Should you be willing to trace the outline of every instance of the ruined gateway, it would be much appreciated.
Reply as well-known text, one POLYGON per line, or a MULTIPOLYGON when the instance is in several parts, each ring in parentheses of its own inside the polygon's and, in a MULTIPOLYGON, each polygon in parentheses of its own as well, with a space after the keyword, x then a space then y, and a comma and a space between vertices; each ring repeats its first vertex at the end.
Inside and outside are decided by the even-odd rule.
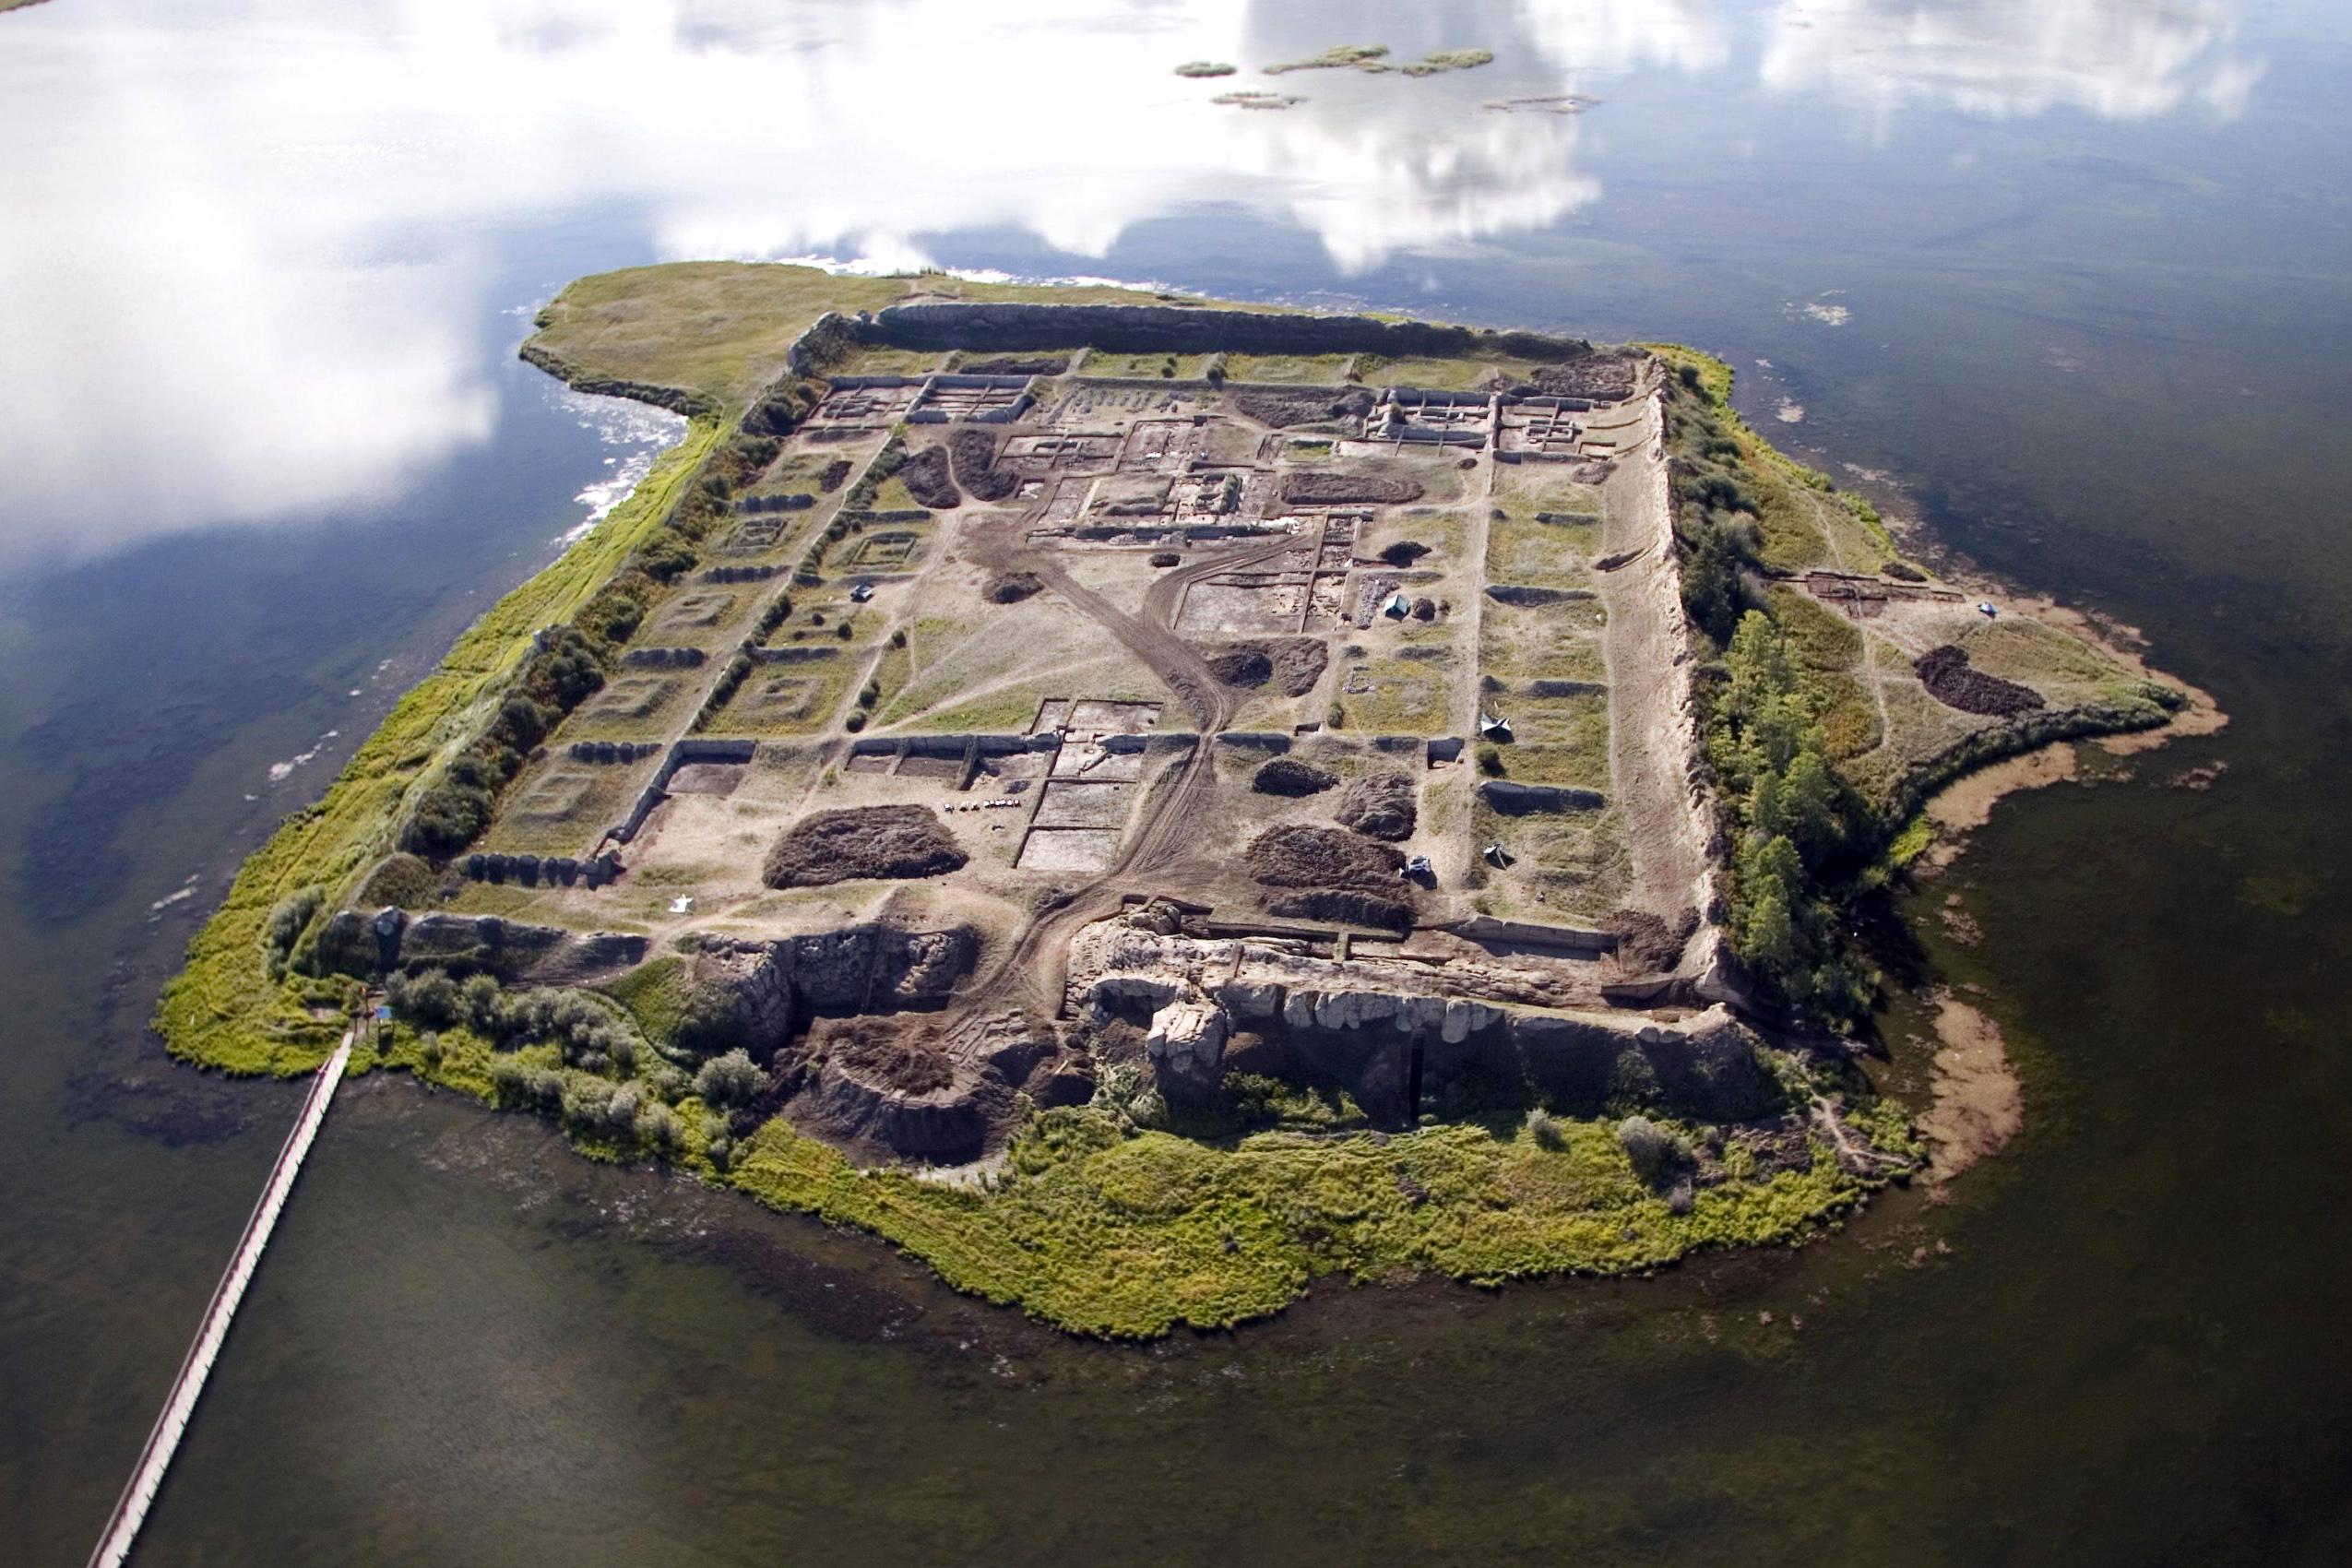
MULTIPOLYGON (((657 1159, 898 1239, 959 1284, 1084 1330, 1137 1334, 1272 1311, 1317 1273, 1506 1275, 1647 1266, 1700 1245, 1790 1237, 1917 1165, 1918 1139, 1835 1040, 1741 971, 1731 932, 1737 820, 1706 754, 1708 641, 1685 611, 1689 508, 1673 421, 1694 417, 1764 485, 1778 457, 1701 396, 1695 357, 1545 336, 1175 303, 1062 303, 1035 290, 1017 299, 924 298, 815 319, 771 385, 717 427, 625 565, 567 625, 541 627, 463 731, 407 784, 378 851, 269 913, 270 978, 313 1005, 356 983, 388 994, 396 1016, 369 1059, 555 1117, 592 1151, 657 1159), (1322 1211, 1300 1195, 1325 1180, 1358 1184, 1322 1211), (1147 1198, 1122 1185, 1157 1160, 1147 1198)), ((1752 599, 1848 626, 1884 720, 1840 756, 1843 778, 1896 823, 1923 776, 2049 734, 2160 722, 2164 706, 2118 708, 2119 671, 2055 661, 1999 715, 1939 703, 1902 659, 1956 647, 2035 672, 1980 638, 1971 599, 1897 558, 1875 515, 1807 487, 1822 567, 1752 575, 1752 599)), ((160 1017, 176 1050, 207 1059, 181 991, 160 1017)), ((596 379, 537 341, 526 353, 582 383, 596 379)))

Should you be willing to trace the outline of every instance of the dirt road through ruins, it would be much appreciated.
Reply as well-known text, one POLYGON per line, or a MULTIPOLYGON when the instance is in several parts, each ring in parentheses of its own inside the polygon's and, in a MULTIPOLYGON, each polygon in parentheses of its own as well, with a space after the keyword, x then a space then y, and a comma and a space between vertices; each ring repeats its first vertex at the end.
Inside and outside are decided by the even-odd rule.
POLYGON ((1223 551, 1162 575, 1147 589, 1140 616, 1129 614, 1071 577, 1048 552, 1007 532, 1005 537, 980 539, 966 552, 977 564, 1000 573, 1026 572, 1101 626, 1151 670, 1193 715, 1196 737, 1193 751, 1147 789, 1120 856, 1099 875, 1055 907, 1037 913, 1000 962, 974 986, 967 1010, 1020 1004, 1050 1017, 1062 1012, 1069 934, 1118 909, 1122 894, 1182 865, 1181 847, 1196 841, 1205 813, 1214 800, 1215 737, 1232 721, 1240 698, 1213 674, 1197 650, 1171 630, 1186 589, 1202 579, 1270 561, 1299 547, 1294 535, 1223 551))

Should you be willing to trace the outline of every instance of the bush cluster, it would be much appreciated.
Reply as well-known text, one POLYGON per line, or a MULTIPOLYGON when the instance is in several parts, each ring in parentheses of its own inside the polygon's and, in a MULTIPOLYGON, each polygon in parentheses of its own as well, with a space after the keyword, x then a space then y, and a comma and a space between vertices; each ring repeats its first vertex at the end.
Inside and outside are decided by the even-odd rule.
POLYGON ((577 705, 602 688, 624 644, 635 635, 655 600, 702 561, 700 543, 728 513, 729 499, 737 489, 756 480, 775 459, 781 444, 770 434, 741 433, 715 451, 662 526, 569 624, 544 632, 486 728, 421 795, 399 840, 403 850, 442 861, 464 849, 490 825, 498 794, 529 755, 577 705))

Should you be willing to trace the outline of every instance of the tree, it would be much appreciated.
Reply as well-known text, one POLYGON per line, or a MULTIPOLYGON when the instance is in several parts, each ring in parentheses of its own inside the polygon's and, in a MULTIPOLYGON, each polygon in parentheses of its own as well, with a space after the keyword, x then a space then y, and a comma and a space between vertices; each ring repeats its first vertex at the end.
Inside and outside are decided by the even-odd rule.
POLYGON ((1703 524, 1703 533, 1683 575, 1684 605, 1693 621, 1712 639, 1720 644, 1732 636, 1740 617, 1739 552, 1728 529, 1703 524))
POLYGON ((731 1106, 744 1103, 754 1098, 765 1085, 765 1075, 740 1047, 705 1062, 695 1076, 694 1085, 696 1095, 707 1103, 716 1106, 731 1106))
POLYGON ((1786 893, 1775 885, 1757 889, 1749 901, 1742 921, 1738 944, 1741 957, 1776 980, 1785 980, 1793 969, 1797 956, 1797 937, 1786 893))
POLYGON ((1780 791, 1780 807, 1785 824, 1780 829, 1791 839, 1808 864, 1814 863, 1835 847, 1841 835, 1837 784, 1818 747, 1806 747, 1790 761, 1780 791))

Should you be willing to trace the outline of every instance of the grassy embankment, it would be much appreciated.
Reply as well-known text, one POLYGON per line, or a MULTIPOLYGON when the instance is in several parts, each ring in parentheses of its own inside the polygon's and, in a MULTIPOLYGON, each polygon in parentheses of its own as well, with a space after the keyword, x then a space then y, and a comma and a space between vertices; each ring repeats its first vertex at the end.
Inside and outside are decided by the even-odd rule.
POLYGON ((541 628, 564 622, 589 602, 658 530, 753 395, 780 373, 789 344, 824 311, 876 308, 908 291, 908 280, 837 278, 807 268, 688 264, 599 275, 574 282, 542 314, 525 357, 583 389, 624 391, 695 413, 688 436, 659 461, 635 493, 562 557, 504 598, 460 638, 434 671, 402 698, 315 804, 290 816, 242 868, 223 903, 191 943, 186 968, 164 988, 153 1022, 175 1057, 233 1073, 291 1075, 312 1069, 330 1051, 355 989, 348 980, 276 974, 266 938, 272 910, 307 889, 320 889, 330 910, 386 852, 418 796, 481 730, 541 628))
MULTIPOLYGON (((1320 1276, 1382 1279, 1427 1271, 1485 1283, 1530 1274, 1646 1270, 1697 1248, 1800 1237, 1868 1191, 1817 1148, 1805 1167, 1763 1174, 1735 1147, 1722 1160, 1727 1178, 1678 1204, 1635 1173, 1611 1122, 1466 1123, 1384 1138, 1324 1123, 1199 1140, 1139 1126, 1118 1106, 1043 1113, 1028 1122, 1005 1169, 981 1190, 952 1188, 903 1172, 864 1172, 776 1118, 735 1140, 719 1111, 725 1087, 685 1076, 675 1059, 693 1021, 677 990, 677 960, 661 958, 601 999, 564 992, 569 1025, 519 1022, 529 999, 471 996, 434 1024, 405 1014, 363 1067, 388 1064, 493 1104, 541 1111, 592 1158, 657 1158, 777 1206, 872 1230, 927 1262, 956 1287, 1085 1333, 1137 1337, 1184 1323, 1216 1326, 1278 1310, 1320 1276)), ((589 538, 493 608, 370 739, 318 805, 291 818, 246 866, 158 1007, 157 1023, 176 1056, 240 1073, 294 1073, 315 1063, 330 1045, 350 981, 274 978, 267 938, 273 910, 297 890, 320 887, 331 910, 391 844, 418 790, 478 733, 540 629, 585 605, 668 518, 732 422, 706 420, 589 538)), ((585 380, 669 387, 738 410, 814 311, 885 298, 899 280, 826 279, 791 269, 690 267, 612 275, 574 285, 548 314, 533 357, 585 380)), ((1896 1147, 1908 1131, 1873 1110, 1854 1084, 1857 1119, 1896 1147)))
POLYGON ((1731 940, 1752 973, 1795 1012, 1832 1025, 1858 1020, 1870 1004, 1874 980, 1847 944, 1847 910, 1923 843, 1912 817, 1929 792, 1974 767, 2060 740, 2159 727, 2186 704, 2185 693, 2144 679, 2084 639, 2023 616, 1982 621, 1964 599, 1929 611, 1933 637, 1963 650, 1986 672, 2025 686, 2040 705, 1998 717, 1961 710, 1936 699, 1914 671, 1911 651, 1876 623, 1847 620, 1795 586, 1800 573, 1818 568, 1928 583, 1930 574, 1905 560, 1871 505, 1777 451, 1730 408, 1730 367, 1688 348, 1655 345, 1672 371, 1665 399, 1676 533, 1687 553, 1683 596, 1693 625, 1716 657, 1701 671, 1709 757, 1731 843, 1731 940))

